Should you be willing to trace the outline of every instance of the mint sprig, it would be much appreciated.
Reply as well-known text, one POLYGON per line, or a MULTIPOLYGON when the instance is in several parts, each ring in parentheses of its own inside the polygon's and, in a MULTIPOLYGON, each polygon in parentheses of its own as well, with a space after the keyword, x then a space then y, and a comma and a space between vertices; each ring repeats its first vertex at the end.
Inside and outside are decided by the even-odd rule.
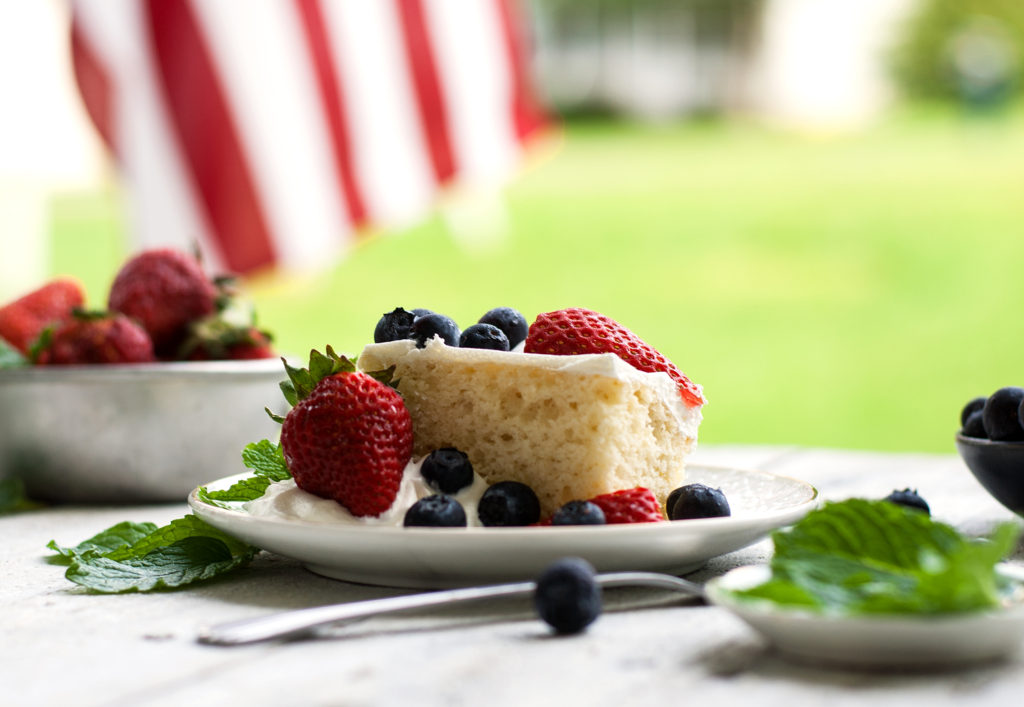
POLYGON ((772 577, 765 584, 732 593, 741 599, 765 599, 781 605, 798 606, 827 613, 856 614, 905 613, 939 614, 979 610, 998 606, 1005 581, 994 568, 1015 547, 1020 530, 1012 523, 999 524, 988 539, 967 538, 951 526, 933 520, 926 514, 887 502, 854 499, 825 505, 789 529, 772 533, 776 551, 771 562, 772 577))
POLYGON ((254 476, 241 479, 225 490, 210 491, 205 487, 200 487, 196 497, 208 504, 223 508, 232 508, 231 503, 246 502, 262 496, 271 482, 287 480, 291 478, 280 445, 266 440, 246 445, 242 453, 243 464, 254 472, 254 476))
POLYGON ((67 566, 65 578, 96 593, 118 593, 175 588, 220 575, 249 563, 259 550, 216 529, 195 516, 189 515, 158 528, 154 523, 119 523, 72 547, 62 547, 52 540, 46 546, 57 554, 50 561, 67 566))

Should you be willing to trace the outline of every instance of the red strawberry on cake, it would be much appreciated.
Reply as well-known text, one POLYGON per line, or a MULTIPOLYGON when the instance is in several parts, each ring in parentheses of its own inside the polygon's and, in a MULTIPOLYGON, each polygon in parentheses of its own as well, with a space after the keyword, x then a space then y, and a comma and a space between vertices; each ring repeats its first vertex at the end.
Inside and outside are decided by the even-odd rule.
POLYGON ((529 329, 524 348, 526 353, 565 355, 613 353, 637 370, 648 372, 665 372, 676 383, 684 403, 691 407, 700 407, 706 402, 700 386, 692 382, 668 359, 625 327, 604 315, 584 308, 570 308, 539 315, 529 329))
POLYGON ((659 501, 649 489, 640 487, 625 489, 602 495, 589 499, 590 503, 597 505, 604 512, 606 524, 614 524, 656 522, 665 520, 659 501))
POLYGON ((314 351, 311 355, 309 369, 298 369, 285 365, 291 382, 281 385, 293 407, 283 421, 281 444, 286 463, 298 487, 314 495, 335 500, 356 516, 377 516, 389 509, 398 493, 404 470, 412 454, 413 438, 411 418, 402 398, 394 389, 371 374, 356 372, 354 364, 345 357, 338 357, 329 346, 326 356, 314 351))

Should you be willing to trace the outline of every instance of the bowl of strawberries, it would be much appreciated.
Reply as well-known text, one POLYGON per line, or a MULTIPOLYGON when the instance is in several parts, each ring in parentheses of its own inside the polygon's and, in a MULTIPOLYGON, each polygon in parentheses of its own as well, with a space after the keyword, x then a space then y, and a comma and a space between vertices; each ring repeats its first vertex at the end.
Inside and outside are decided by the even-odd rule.
POLYGON ((257 327, 252 309, 241 297, 232 279, 208 276, 197 258, 169 248, 145 251, 125 262, 114 280, 104 310, 86 310, 83 287, 73 278, 58 278, 0 308, 0 478, 21 478, 30 498, 50 502, 111 503, 178 501, 213 471, 242 469, 238 451, 256 435, 272 435, 277 427, 263 409, 277 404, 282 368, 267 333, 257 327))

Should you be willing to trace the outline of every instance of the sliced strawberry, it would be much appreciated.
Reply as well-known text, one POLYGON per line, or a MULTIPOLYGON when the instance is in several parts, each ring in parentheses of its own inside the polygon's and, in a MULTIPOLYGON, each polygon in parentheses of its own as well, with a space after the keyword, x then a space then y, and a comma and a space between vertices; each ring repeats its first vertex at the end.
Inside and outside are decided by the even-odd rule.
POLYGON ((71 278, 60 278, 50 282, 12 302, 0 308, 0 336, 23 354, 28 354, 33 343, 48 326, 55 325, 70 319, 72 315, 72 310, 83 305, 85 296, 81 283, 71 278))
POLYGON ((656 350, 629 330, 603 314, 581 308, 569 308, 539 315, 530 327, 524 349, 526 353, 566 355, 601 353, 613 353, 635 368, 642 371, 667 373, 677 385, 684 403, 691 407, 699 407, 706 403, 701 387, 685 376, 680 369, 656 350))
POLYGON ((286 365, 290 380, 282 385, 286 397, 294 406, 283 420, 281 443, 286 462, 297 485, 309 493, 337 501, 357 516, 377 516, 389 509, 397 496, 404 470, 412 454, 413 437, 411 417, 400 395, 390 386, 373 376, 356 371, 353 362, 338 356, 328 347, 326 356, 312 351, 309 369, 297 369, 286 365))
POLYGON ((637 487, 632 489, 621 490, 597 496, 588 500, 601 508, 605 515, 606 523, 613 524, 654 522, 666 520, 656 497, 649 489, 642 487, 637 487))

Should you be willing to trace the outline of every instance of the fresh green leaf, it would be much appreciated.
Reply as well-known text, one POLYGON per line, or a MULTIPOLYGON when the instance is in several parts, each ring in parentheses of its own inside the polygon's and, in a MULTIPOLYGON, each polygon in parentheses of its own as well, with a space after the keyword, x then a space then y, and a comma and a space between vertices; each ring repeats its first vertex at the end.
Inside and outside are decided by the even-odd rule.
POLYGON ((41 504, 32 501, 27 497, 22 479, 18 478, 5 478, 0 480, 0 514, 29 510, 40 507, 41 504))
POLYGON ((286 464, 281 446, 265 439, 246 446, 242 453, 242 460, 246 467, 254 471, 257 476, 265 477, 273 481, 282 481, 292 478, 286 464))
POLYGON ((1014 548, 1020 531, 1012 524, 999 525, 989 539, 972 539, 918 511, 889 503, 855 499, 831 504, 809 514, 792 528, 774 533, 775 553, 771 563, 772 579, 758 586, 734 593, 741 598, 769 600, 779 604, 808 607, 831 613, 946 613, 976 610, 998 606, 1002 584, 994 566, 1014 548))
POLYGON ((200 487, 197 494, 200 501, 223 508, 231 508, 230 502, 246 502, 263 496, 272 479, 265 476, 255 476, 243 479, 235 483, 229 489, 217 491, 210 491, 205 487, 200 487))
POLYGON ((72 548, 61 547, 53 540, 47 546, 58 553, 55 562, 68 565, 66 578, 95 592, 116 593, 178 587, 219 575, 248 563, 259 550, 220 531, 192 514, 159 527, 151 523, 119 523, 72 548))
POLYGON ((211 578, 247 564, 255 553, 255 547, 237 555, 219 538, 201 536, 183 537, 169 544, 158 547, 143 556, 131 556, 117 559, 94 552, 88 552, 73 559, 65 575, 72 582, 99 593, 119 593, 181 587, 199 581, 211 578))
POLYGON ((331 346, 327 346, 325 354, 311 349, 308 369, 292 367, 286 360, 284 364, 288 379, 280 384, 281 389, 287 401, 293 406, 310 395, 319 383, 326 378, 337 373, 347 373, 356 371, 355 363, 346 357, 338 355, 331 346))
POLYGON ((29 365, 29 360, 5 340, 0 337, 0 369, 17 368, 23 367, 29 365))
POLYGON ((68 564, 76 557, 91 551, 99 554, 104 555, 124 547, 130 547, 155 532, 159 526, 150 522, 136 523, 128 521, 124 521, 113 526, 82 542, 72 548, 60 547, 53 539, 47 544, 48 548, 58 553, 58 557, 55 561, 62 564, 68 564))

